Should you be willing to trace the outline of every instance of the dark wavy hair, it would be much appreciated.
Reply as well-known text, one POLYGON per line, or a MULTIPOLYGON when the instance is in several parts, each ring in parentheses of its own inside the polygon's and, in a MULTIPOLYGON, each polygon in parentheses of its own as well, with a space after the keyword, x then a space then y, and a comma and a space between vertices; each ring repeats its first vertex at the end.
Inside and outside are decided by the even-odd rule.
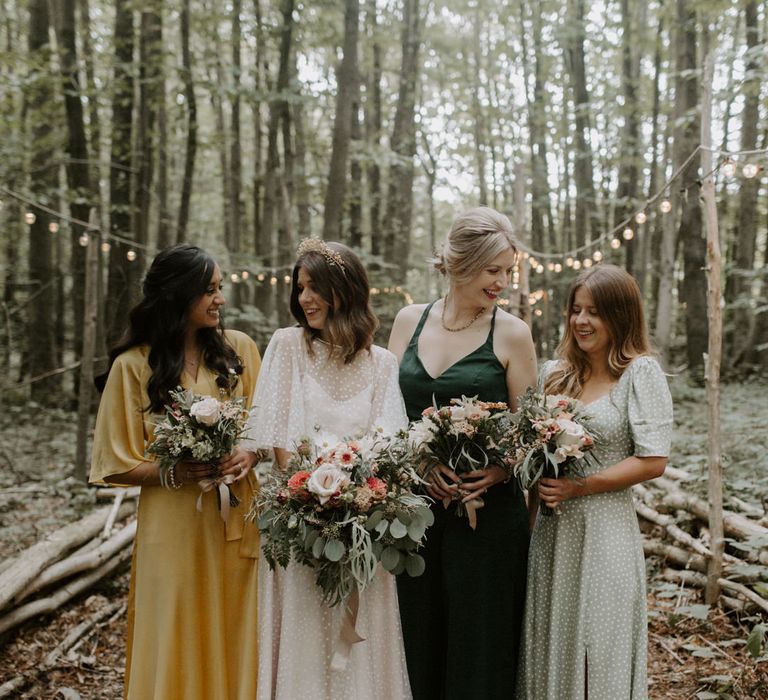
POLYGON ((367 274, 358 256, 345 245, 335 242, 325 242, 326 246, 341 257, 343 267, 329 263, 319 250, 308 251, 298 258, 293 269, 290 308, 294 317, 304 329, 308 350, 312 352, 312 340, 320 337, 322 331, 311 328, 299 303, 298 273, 303 267, 311 279, 314 289, 329 306, 325 332, 332 349, 346 363, 351 362, 361 350, 369 350, 379 323, 370 305, 370 288, 367 274))
MULTIPOLYGON (((203 249, 189 244, 180 244, 158 252, 146 274, 142 287, 143 297, 129 313, 128 327, 121 338, 110 351, 108 371, 96 378, 96 386, 102 391, 113 362, 118 356, 134 347, 144 345, 150 346, 148 360, 152 373, 146 387, 150 404, 145 410, 160 412, 168 402, 169 391, 180 385, 184 362, 184 342, 189 309, 207 290, 216 266, 214 259, 203 249)), ((237 376, 243 372, 242 361, 224 337, 221 317, 218 326, 198 330, 198 339, 203 351, 203 363, 217 374, 217 385, 221 388, 232 388, 232 368, 237 376)))
POLYGON ((584 384, 590 375, 589 357, 579 348, 569 321, 572 313, 576 293, 582 286, 589 291, 599 317, 606 325, 610 338, 610 346, 608 350, 608 364, 610 374, 616 381, 636 357, 654 354, 648 333, 644 314, 642 296, 636 280, 624 269, 610 264, 601 264, 581 272, 574 280, 569 289, 565 314, 564 334, 556 350, 556 355, 560 360, 559 367, 548 375, 545 385, 546 393, 560 393, 576 397, 580 395, 584 384))

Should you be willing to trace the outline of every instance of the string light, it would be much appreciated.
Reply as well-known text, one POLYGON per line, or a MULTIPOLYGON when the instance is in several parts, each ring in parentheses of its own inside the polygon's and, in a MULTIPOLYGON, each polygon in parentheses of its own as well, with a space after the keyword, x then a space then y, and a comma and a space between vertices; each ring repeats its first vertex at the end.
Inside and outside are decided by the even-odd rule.
POLYGON ((723 163, 722 170, 723 174, 727 177, 733 177, 736 172, 736 163, 732 160, 728 159, 723 163))
POLYGON ((257 279, 259 282, 263 282, 265 279, 265 275, 264 273, 260 273, 257 275, 257 279))
POLYGON ((571 256, 567 257, 565 263, 567 267, 573 267, 574 261, 573 257, 569 257, 571 256))
POLYGON ((127 261, 132 262, 136 260, 137 255, 135 251, 131 249, 127 251, 126 255, 127 261))
POLYGON ((603 258, 603 253, 598 250, 593 253, 592 257, 595 262, 600 262, 603 258))
POLYGON ((53 221, 49 223, 48 228, 49 232, 53 234, 57 233, 59 229, 59 225, 57 222, 53 221))
POLYGON ((582 264, 580 260, 577 259, 573 261, 573 265, 572 266, 574 270, 578 270, 581 268, 582 264))
POLYGON ((621 241, 617 238, 613 238, 610 243, 611 248, 615 250, 620 248, 621 246, 621 241))
POLYGON ((742 173, 744 177, 749 179, 754 178, 758 174, 759 170, 759 166, 753 163, 748 163, 743 166, 742 173))
POLYGON ((538 264, 536 267, 536 272, 540 274, 544 272, 544 267, 542 264, 538 264))
POLYGON ((585 258, 583 261, 583 267, 585 268, 589 268, 592 266, 593 262, 594 261, 590 258, 585 258))
POLYGON ((243 280, 247 280, 249 278, 250 274, 248 270, 243 270, 241 274, 241 276, 243 280))
POLYGON ((553 262, 549 262, 547 265, 547 268, 550 272, 555 270, 555 265, 553 262))
POLYGON ((628 241, 633 239, 634 235, 634 231, 630 228, 628 227, 623 230, 622 235, 624 239, 628 241))
POLYGON ((645 212, 644 211, 640 211, 636 213, 635 217, 635 221, 639 224, 644 224, 647 220, 647 216, 645 212))
POLYGON ((111 248, 111 244, 107 241, 103 241, 105 242, 102 242, 100 247, 102 252, 106 254, 107 252, 108 254, 111 248))
POLYGON ((276 276, 272 276, 270 279, 270 285, 274 286, 275 285, 276 285, 278 280, 276 276))
POLYGON ((556 263, 554 266, 554 270, 556 273, 560 273, 562 271, 563 267, 561 263, 556 263))
POLYGON ((537 308, 537 309, 534 310, 534 314, 538 317, 541 317, 543 313, 542 310, 537 308))
POLYGON ((283 280, 286 285, 291 283, 291 276, 289 275, 285 275, 283 280))
POLYGON ((89 237, 87 233, 82 233, 78 239, 78 241, 79 245, 83 247, 87 247, 89 243, 89 237))
POLYGON ((239 275, 236 273, 232 273, 230 276, 231 282, 236 284, 239 283, 240 279, 239 275))
POLYGON ((25 222, 29 225, 31 225, 35 223, 36 219, 36 215, 32 212, 28 212, 26 213, 25 214, 25 222))
POLYGON ((666 214, 672 210, 672 204, 669 198, 664 198, 659 206, 661 212, 666 214))

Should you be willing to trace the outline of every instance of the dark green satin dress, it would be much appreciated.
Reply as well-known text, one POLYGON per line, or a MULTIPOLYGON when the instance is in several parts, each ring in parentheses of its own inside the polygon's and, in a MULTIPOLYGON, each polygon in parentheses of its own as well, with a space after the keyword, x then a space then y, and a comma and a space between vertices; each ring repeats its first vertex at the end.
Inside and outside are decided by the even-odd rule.
MULTIPOLYGON (((456 516, 454 505, 446 511, 441 503, 433 504, 435 523, 428 531, 426 544, 420 551, 426 561, 426 572, 415 579, 404 575, 398 576, 398 594, 409 676, 414 700, 459 700, 512 698, 514 694, 525 592, 528 543, 528 520, 523 495, 515 480, 492 487, 484 497, 485 507, 477 511, 477 529, 472 531, 465 517, 456 516)), ((435 379, 428 374, 418 355, 418 339, 431 308, 431 303, 424 312, 405 352, 400 367, 400 384, 410 421, 420 419, 422 410, 433 404, 433 395, 439 407, 448 404, 451 398, 477 395, 482 401, 508 401, 505 370, 493 351, 494 311, 488 336, 484 344, 461 359, 435 379)))

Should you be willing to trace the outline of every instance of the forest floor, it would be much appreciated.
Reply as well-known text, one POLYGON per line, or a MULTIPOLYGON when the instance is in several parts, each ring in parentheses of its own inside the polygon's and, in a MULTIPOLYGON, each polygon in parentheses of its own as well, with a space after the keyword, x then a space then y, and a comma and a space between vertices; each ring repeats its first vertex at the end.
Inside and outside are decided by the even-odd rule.
MULTIPOLYGON (((127 598, 128 570, 124 568, 54 614, 28 622, 0 639, 0 684, 23 674, 27 684, 17 697, 37 700, 46 698, 109 700, 121 698, 125 656, 125 602, 127 598), (95 627, 68 653, 42 672, 43 660, 75 626, 104 607, 117 604, 115 612, 95 627)), ((744 644, 757 619, 741 618, 717 610, 701 613, 699 593, 660 580, 657 562, 650 558, 648 601, 650 614, 649 661, 650 699, 660 700, 768 699, 768 655, 753 660, 744 644)), ((73 478, 74 414, 29 405, 20 407, 6 405, 0 416, 0 562, 32 544, 63 525, 84 516, 95 505, 94 493, 73 478)), ((766 381, 724 385, 722 400, 722 429, 727 501, 733 495, 755 504, 768 503, 768 433, 765 429, 765 407, 755 410, 768 386, 766 381)), ((706 495, 706 403, 703 389, 690 387, 681 376, 670 380, 675 400, 676 426, 671 464, 690 472, 696 478, 686 486, 706 495)))

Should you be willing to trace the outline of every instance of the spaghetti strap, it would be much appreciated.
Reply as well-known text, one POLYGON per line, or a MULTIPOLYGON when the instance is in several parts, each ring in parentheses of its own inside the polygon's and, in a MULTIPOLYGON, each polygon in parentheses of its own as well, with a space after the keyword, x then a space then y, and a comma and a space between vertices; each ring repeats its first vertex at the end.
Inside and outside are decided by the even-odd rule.
POLYGON ((424 325, 431 309, 435 302, 429 303, 422 315, 420 319, 409 343, 411 345, 417 342, 424 325))

